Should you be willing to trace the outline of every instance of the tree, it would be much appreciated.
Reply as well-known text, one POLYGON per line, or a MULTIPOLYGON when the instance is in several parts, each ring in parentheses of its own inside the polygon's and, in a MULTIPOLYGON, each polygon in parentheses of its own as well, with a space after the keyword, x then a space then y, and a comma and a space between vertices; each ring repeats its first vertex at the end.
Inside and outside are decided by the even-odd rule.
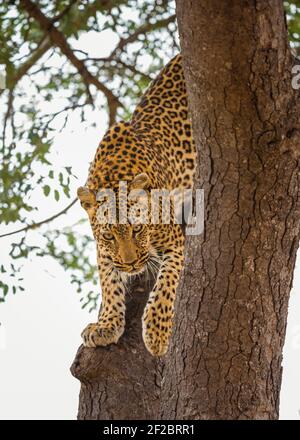
POLYGON ((196 184, 205 190, 206 199, 205 218, 205 233, 198 240, 188 236, 186 248, 187 261, 180 288, 175 336, 164 370, 165 379, 162 395, 164 409, 162 416, 172 418, 274 419, 278 418, 282 352, 286 328, 288 303, 300 233, 299 164, 300 152, 299 91, 292 88, 292 68, 295 62, 289 47, 282 1, 269 1, 246 2, 188 1, 177 0, 177 13, 195 138, 197 146, 199 165, 196 184))
MULTIPOLYGON (((292 68, 295 62, 288 45, 287 32, 282 2, 261 0, 246 2, 177 0, 177 13, 194 133, 198 154, 198 169, 195 186, 205 189, 205 233, 199 237, 186 237, 186 261, 178 294, 175 317, 175 330, 171 347, 165 359, 152 367, 163 373, 161 382, 152 384, 152 389, 158 386, 155 405, 159 402, 154 419, 274 419, 278 417, 282 351, 286 327, 288 302, 299 239, 299 155, 300 151, 299 92, 292 88, 292 68)), ((105 378, 98 376, 89 381, 90 402, 97 398, 95 391, 105 378)), ((102 348, 93 353, 92 362, 101 363, 101 368, 105 368, 107 358, 102 348)), ((146 393, 144 397, 144 418, 148 418, 153 396, 146 393)), ((106 418, 105 402, 101 402, 92 418, 106 418)), ((141 366, 137 363, 131 372, 131 387, 141 366)), ((110 414, 110 418, 119 418, 119 409, 115 408, 110 414)), ((80 406, 79 418, 86 415, 86 411, 80 406)), ((148 377, 158 378, 151 369, 148 377)), ((120 358, 122 347, 114 354, 120 358)), ((138 391, 136 398, 142 398, 138 391)))

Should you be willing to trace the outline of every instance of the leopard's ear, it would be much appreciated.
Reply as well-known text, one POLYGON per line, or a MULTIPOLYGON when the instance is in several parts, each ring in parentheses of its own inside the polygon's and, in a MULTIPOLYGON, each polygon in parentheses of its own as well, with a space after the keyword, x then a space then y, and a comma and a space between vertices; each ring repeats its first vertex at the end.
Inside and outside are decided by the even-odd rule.
POLYGON ((134 178, 130 184, 130 190, 137 189, 147 189, 150 185, 150 180, 147 174, 145 173, 141 173, 134 177, 134 178))
POLYGON ((79 199, 82 203, 95 204, 96 202, 96 197, 94 192, 88 188, 86 187, 79 187, 77 190, 77 195, 79 199))

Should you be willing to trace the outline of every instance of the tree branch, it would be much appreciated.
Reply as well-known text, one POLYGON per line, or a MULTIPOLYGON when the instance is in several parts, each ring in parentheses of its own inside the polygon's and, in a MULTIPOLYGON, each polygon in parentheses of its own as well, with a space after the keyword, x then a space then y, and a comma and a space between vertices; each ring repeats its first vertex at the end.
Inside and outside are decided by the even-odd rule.
POLYGON ((27 74, 31 67, 33 67, 40 58, 52 47, 52 43, 49 37, 46 37, 42 42, 40 45, 29 57, 15 72, 11 78, 8 78, 8 88, 12 89, 23 76, 27 74))
POLYGON ((78 59, 71 48, 62 32, 55 27, 51 20, 47 18, 39 8, 30 0, 20 0, 20 5, 23 10, 27 11, 30 17, 34 18, 39 24, 42 30, 44 30, 49 36, 51 40, 69 60, 77 70, 87 85, 93 85, 106 96, 109 108, 109 124, 111 125, 115 122, 116 116, 117 108, 122 105, 116 96, 103 84, 94 76, 89 71, 82 60, 78 59))
POLYGON ((0 235, 0 238, 13 235, 21 232, 25 232, 32 229, 35 229, 58 218, 60 216, 64 214, 76 203, 78 199, 76 198, 66 207, 64 209, 60 211, 56 214, 46 219, 39 222, 28 225, 20 229, 13 231, 12 232, 0 235))
POLYGON ((13 89, 9 91, 7 107, 7 109, 5 113, 3 124, 2 140, 3 142, 3 150, 5 147, 5 139, 7 124, 10 117, 13 111, 13 102, 14 98, 13 89))
POLYGON ((170 23, 176 21, 176 16, 175 14, 165 19, 159 20, 154 23, 148 23, 141 26, 134 32, 126 38, 121 38, 118 44, 108 57, 88 57, 88 53, 81 50, 77 50, 72 51, 81 53, 86 56, 86 60, 91 61, 95 61, 105 63, 109 62, 114 61, 119 64, 133 72, 133 73, 141 75, 148 80, 152 80, 150 76, 142 72, 137 70, 134 66, 127 64, 118 57, 115 56, 119 53, 123 51, 127 45, 136 41, 140 35, 144 35, 151 31, 165 27, 170 23))
MULTIPOLYGON (((44 38, 37 49, 29 56, 28 60, 23 63, 16 71, 14 75, 8 78, 8 88, 13 88, 17 83, 42 56, 53 46, 53 42, 51 40, 48 35, 45 34, 44 38)), ((72 29, 67 36, 71 36, 75 33, 86 23, 88 19, 92 16, 99 10, 101 5, 103 10, 109 11, 113 6, 114 8, 114 3, 110 0, 102 0, 96 2, 93 4, 86 6, 84 12, 79 16, 81 17, 80 21, 74 22, 72 29)), ((52 19, 52 23, 56 22, 65 16, 76 3, 76 1, 69 5, 58 15, 52 19)), ((65 26, 62 26, 62 32, 65 33, 65 26)), ((0 95, 2 94, 3 90, 1 90, 0 95)), ((118 3, 122 3, 120 0, 118 3)))
POLYGON ((51 19, 52 23, 54 23, 62 19, 70 10, 78 1, 79 0, 70 0, 70 3, 57 15, 53 18, 51 19))
POLYGON ((94 61, 103 63, 103 65, 112 61, 116 62, 116 66, 118 65, 129 70, 133 73, 137 75, 139 75, 143 77, 149 81, 153 80, 150 76, 143 72, 137 69, 134 65, 128 64, 118 58, 118 59, 111 60, 107 58, 99 57, 88 57, 87 56, 86 61, 94 61))
POLYGON ((159 29, 163 27, 165 27, 170 23, 175 21, 176 19, 176 15, 174 14, 167 18, 158 21, 154 23, 147 23, 139 27, 136 31, 131 34, 126 38, 121 38, 118 44, 112 52, 107 59, 108 60, 113 60, 117 53, 123 51, 126 46, 131 43, 136 41, 137 39, 140 35, 144 35, 151 31, 159 29))

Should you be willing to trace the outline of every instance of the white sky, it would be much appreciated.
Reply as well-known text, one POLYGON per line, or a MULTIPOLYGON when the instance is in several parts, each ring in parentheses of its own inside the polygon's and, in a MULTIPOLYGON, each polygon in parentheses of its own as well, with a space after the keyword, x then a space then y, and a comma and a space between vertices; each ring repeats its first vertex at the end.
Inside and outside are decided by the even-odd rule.
MULTIPOLYGON (((26 261, 23 271, 25 292, 15 296, 9 295, 6 302, 0 306, 0 419, 76 419, 80 383, 71 376, 69 369, 81 342, 80 333, 89 322, 95 321, 97 312, 90 314, 81 308, 78 295, 70 282, 70 277, 57 262, 50 258, 36 258, 26 261)), ((97 128, 85 131, 75 115, 64 131, 56 137, 52 154, 53 163, 59 166, 72 166, 74 173, 79 179, 71 181, 71 195, 75 196, 77 187, 84 183, 87 175, 88 165, 104 132, 105 115, 94 114, 90 116, 97 121, 97 128)), ((280 412, 281 419, 300 419, 300 396, 299 392, 300 380, 300 299, 299 295, 300 281, 300 263, 299 258, 294 278, 294 286, 291 296, 286 340, 284 354, 284 364, 280 412)), ((76 43, 76 47, 85 50, 90 47, 90 56, 104 56, 116 42, 113 35, 94 34, 85 35, 76 43)), ((55 203, 52 197, 46 199, 42 193, 42 189, 37 189, 33 197, 40 209, 34 217, 42 219, 57 212, 68 204, 67 198, 55 203)), ((64 216, 42 229, 44 230, 72 225, 85 215, 78 203, 64 216)), ((0 261, 4 263, 12 238, 1 239, 0 261)), ((29 237, 32 243, 40 243, 39 232, 31 231, 29 237)), ((1 227, 1 233, 15 229, 14 226, 1 227)), ((89 228, 86 224, 83 228, 89 233, 89 228)))

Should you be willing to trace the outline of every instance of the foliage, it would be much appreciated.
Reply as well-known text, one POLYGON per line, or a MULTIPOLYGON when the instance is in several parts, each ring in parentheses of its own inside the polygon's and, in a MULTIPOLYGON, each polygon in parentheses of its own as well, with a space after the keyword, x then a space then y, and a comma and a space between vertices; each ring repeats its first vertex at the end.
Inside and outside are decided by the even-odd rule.
POLYGON ((285 7, 288 24, 289 37, 291 42, 292 47, 293 47, 299 56, 300 42, 300 1, 298 0, 296 1, 284 1, 284 7, 285 7))
MULTIPOLYGON (((7 89, 0 91, 1 111, 0 185, 0 209, 1 235, 27 226, 27 230, 13 236, 8 245, 8 255, 0 266, 0 276, 1 302, 9 292, 15 293, 23 290, 21 273, 23 263, 34 256, 52 256, 70 273, 71 281, 81 295, 82 304, 91 307, 95 302, 95 295, 91 289, 98 281, 94 254, 90 249, 93 245, 91 237, 80 232, 80 222, 70 228, 54 229, 55 222, 48 225, 48 218, 34 234, 40 234, 39 246, 31 245, 32 235, 31 230, 35 228, 37 215, 41 215, 38 205, 34 201, 37 188, 41 189, 41 197, 55 199, 60 206, 70 204, 71 195, 70 188, 75 178, 71 166, 63 166, 59 169, 54 164, 51 155, 57 134, 67 126, 69 118, 77 111, 81 122, 87 130, 92 123, 89 117, 91 111, 106 119, 111 103, 103 91, 87 81, 72 62, 50 38, 49 29, 43 27, 26 9, 26 1, 18 3, 6 1, 0 4, 0 65, 5 65, 7 74, 7 89)), ((39 9, 62 34, 66 43, 72 50, 73 55, 84 62, 85 67, 105 88, 119 99, 117 118, 128 118, 133 107, 155 73, 177 50, 174 2, 167 0, 128 0, 85 0, 81 1, 61 0, 55 2, 35 1, 39 9), (116 47, 104 57, 105 47, 99 50, 99 58, 90 57, 88 46, 84 51, 76 49, 83 35, 94 32, 104 34, 110 32, 110 39, 116 40, 116 47)))

